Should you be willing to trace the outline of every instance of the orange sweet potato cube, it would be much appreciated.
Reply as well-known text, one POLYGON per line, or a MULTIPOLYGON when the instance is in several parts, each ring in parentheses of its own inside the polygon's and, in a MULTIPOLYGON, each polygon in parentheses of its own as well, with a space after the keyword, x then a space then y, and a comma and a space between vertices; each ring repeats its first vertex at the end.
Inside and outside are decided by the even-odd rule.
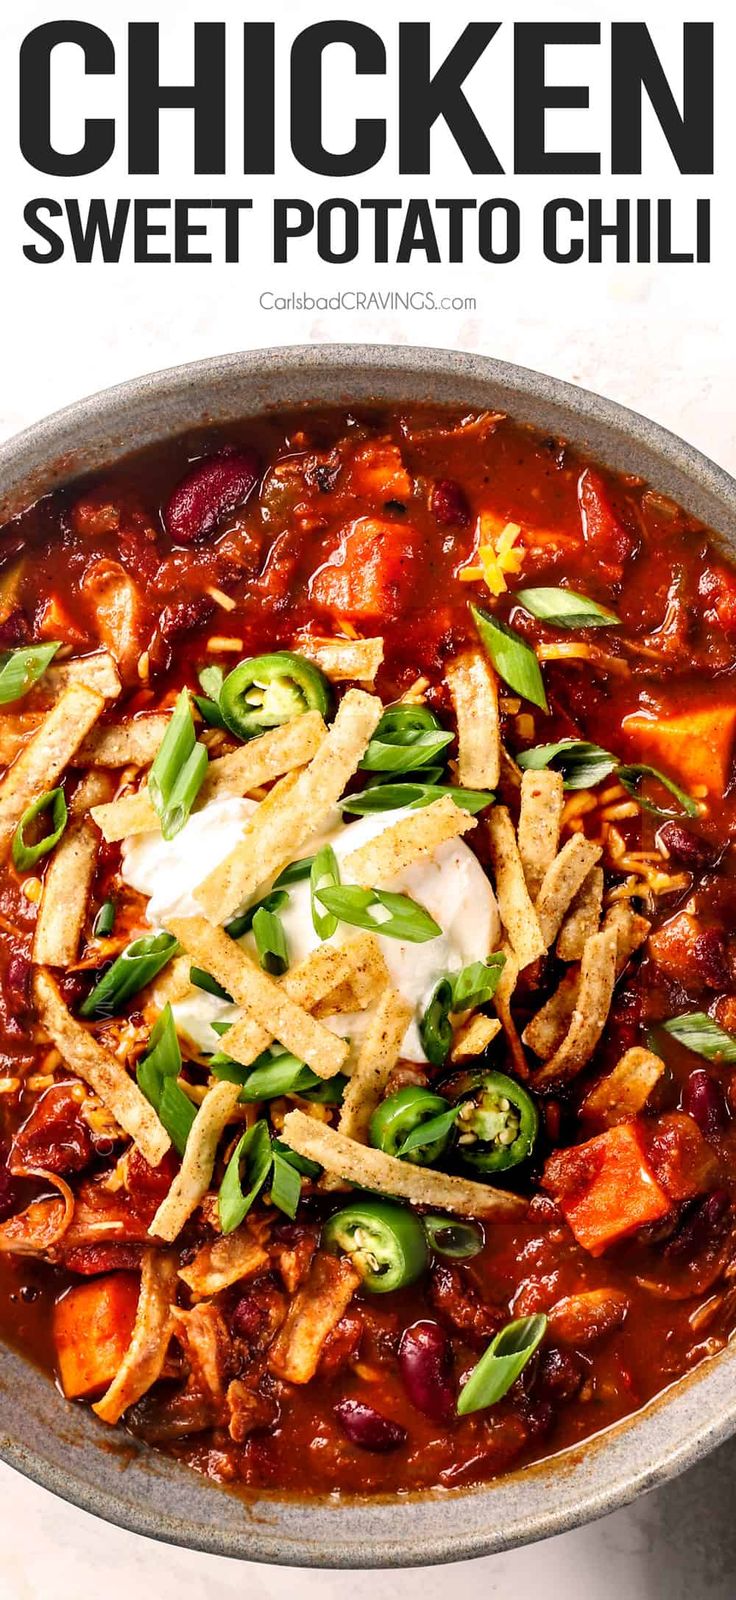
POLYGON ((558 1152, 547 1162, 543 1181, 544 1187, 555 1193, 564 1216, 577 1241, 594 1256, 600 1255, 607 1247, 670 1211, 671 1201, 657 1180, 644 1151, 639 1131, 634 1123, 621 1123, 582 1145, 558 1152))
POLYGON ((712 793, 722 796, 728 782, 736 721, 736 705, 713 704, 689 709, 669 716, 657 717, 648 711, 634 712, 623 719, 622 730, 635 747, 634 759, 640 759, 659 768, 688 790, 702 784, 712 793))
POLYGON ((91 1399, 103 1393, 117 1373, 130 1342, 138 1302, 139 1280, 134 1273, 114 1273, 85 1282, 69 1290, 54 1306, 52 1324, 58 1371, 64 1395, 69 1399, 91 1399))

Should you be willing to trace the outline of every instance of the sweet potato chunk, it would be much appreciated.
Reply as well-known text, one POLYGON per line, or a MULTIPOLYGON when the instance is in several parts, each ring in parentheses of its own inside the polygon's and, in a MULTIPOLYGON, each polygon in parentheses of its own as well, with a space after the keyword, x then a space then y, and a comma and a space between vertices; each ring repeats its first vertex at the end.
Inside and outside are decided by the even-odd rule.
POLYGON ((705 926, 701 918, 683 910, 671 918, 649 937, 649 952, 661 970, 689 989, 704 987, 721 991, 728 986, 730 975, 725 943, 722 932, 718 928, 705 926))
POLYGON ((546 1164, 542 1185, 554 1194, 577 1241, 595 1257, 611 1244, 664 1215, 670 1208, 670 1197, 659 1184, 645 1153, 639 1129, 631 1122, 612 1128, 582 1145, 556 1152, 546 1164))
POLYGON ((549 1315, 550 1331, 554 1340, 574 1347, 583 1348, 603 1338, 623 1324, 629 1307, 628 1296, 621 1290, 611 1286, 582 1292, 562 1298, 551 1309, 549 1315))
POLYGON ((415 579, 415 570, 422 546, 421 537, 411 525, 367 516, 356 520, 342 533, 339 545, 327 561, 314 573, 310 582, 310 595, 315 603, 339 615, 383 622, 396 618, 411 600, 415 579))
POLYGON ((376 500, 405 502, 412 494, 412 481, 405 467, 398 446, 388 441, 373 441, 360 445, 346 462, 346 480, 350 490, 375 504, 376 500))
POLYGON ((736 721, 736 705, 714 704, 655 719, 650 712, 634 712, 623 719, 622 729, 631 742, 634 757, 660 768, 688 789, 703 785, 713 794, 722 795, 728 782, 736 721))
POLYGON ((138 1300, 138 1279, 134 1274, 116 1273, 109 1276, 94 1279, 73 1288, 54 1305, 52 1323, 58 1370, 63 1392, 67 1399, 91 1399, 105 1391, 115 1377, 130 1343, 138 1300))

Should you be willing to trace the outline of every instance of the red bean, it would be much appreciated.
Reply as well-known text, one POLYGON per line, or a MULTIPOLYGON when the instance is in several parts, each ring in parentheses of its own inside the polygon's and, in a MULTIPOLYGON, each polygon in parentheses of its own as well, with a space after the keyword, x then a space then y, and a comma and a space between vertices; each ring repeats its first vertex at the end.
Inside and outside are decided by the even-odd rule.
POLYGON ((663 824, 658 831, 657 838, 665 847, 674 860, 693 869, 702 869, 714 864, 718 857, 719 852, 701 838, 677 821, 672 820, 663 824))
POLYGON ((19 1195, 19 1187, 16 1179, 12 1175, 7 1167, 5 1158, 0 1152, 0 1221, 3 1221, 17 1210, 20 1204, 19 1195))
POLYGON ((426 1415, 437 1421, 446 1421, 455 1413, 455 1393, 452 1378, 452 1360, 449 1340, 437 1322, 426 1320, 417 1322, 405 1330, 399 1348, 398 1357, 402 1381, 412 1404, 426 1415))
POLYGON ((179 544, 193 543, 212 533, 223 516, 229 514, 244 503, 257 481, 259 473, 259 461, 253 449, 211 456, 196 463, 175 489, 164 512, 165 526, 172 539, 179 544))
POLYGON ((467 498, 461 486, 452 479, 436 480, 431 493, 430 508, 435 520, 442 526, 456 526, 463 527, 469 525, 471 514, 467 498))
POLYGON ((30 1005, 30 991, 31 963, 25 955, 15 952, 9 959, 6 978, 6 998, 9 1010, 14 1016, 26 1011, 30 1005))
POLYGON ((382 1415, 369 1405, 359 1401, 345 1399, 334 1407, 335 1416, 349 1440, 360 1447, 374 1452, 385 1453, 398 1448, 406 1442, 407 1434, 403 1427, 382 1415))
POLYGON ((694 1068, 684 1083, 681 1095, 681 1109, 691 1116, 705 1137, 711 1137, 718 1134, 724 1127, 728 1119, 728 1115, 725 1096, 720 1084, 703 1068, 694 1068))

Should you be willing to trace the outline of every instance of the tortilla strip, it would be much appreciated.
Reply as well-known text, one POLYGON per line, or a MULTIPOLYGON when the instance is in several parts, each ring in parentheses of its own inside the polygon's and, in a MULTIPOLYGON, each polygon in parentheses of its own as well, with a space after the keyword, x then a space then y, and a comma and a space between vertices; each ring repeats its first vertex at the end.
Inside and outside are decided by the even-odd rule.
MULTIPOLYGON (((211 761, 204 782, 195 802, 195 811, 219 798, 244 795, 308 762, 316 752, 326 735, 325 724, 316 710, 268 732, 228 755, 211 761)), ((134 794, 123 796, 111 804, 97 809, 95 819, 107 842, 116 842, 137 833, 158 830, 160 823, 145 786, 134 794)), ((167 724, 166 718, 158 741, 149 758, 154 758, 167 724)), ((131 728, 144 725, 130 723, 131 728)))
POLYGON ((40 794, 53 788, 66 769, 85 736, 104 710, 105 702, 100 694, 82 685, 68 687, 42 722, 36 733, 0 782, 0 846, 8 844, 25 810, 40 794))
POLYGON ((384 709, 380 700, 360 690, 349 690, 341 702, 336 718, 315 756, 298 778, 284 778, 245 826, 243 838, 222 864, 198 886, 195 895, 209 921, 221 923, 254 898, 260 885, 270 883, 280 870, 297 855, 306 838, 318 831, 337 803, 360 760, 384 709))
POLYGON ((93 1406, 93 1410, 105 1423, 116 1424, 125 1411, 144 1395, 161 1376, 168 1349, 172 1328, 172 1312, 175 1300, 177 1283, 177 1261, 175 1253, 149 1249, 144 1253, 138 1304, 131 1340, 119 1370, 105 1394, 93 1406))
POLYGON ((336 1257, 319 1250, 315 1256, 306 1282, 291 1301, 285 1322, 271 1345, 268 1356, 268 1368, 275 1376, 292 1383, 303 1384, 309 1382, 315 1375, 326 1339, 342 1318, 355 1291, 360 1285, 360 1277, 347 1257, 336 1257))
POLYGON ((71 686, 83 685, 96 691, 108 700, 117 698, 121 691, 121 680, 116 662, 109 652, 102 650, 88 656, 52 664, 44 676, 41 686, 43 690, 48 690, 55 700, 71 686))
POLYGON ((346 1088, 338 1125, 339 1133, 366 1143, 370 1119, 381 1098, 389 1076, 400 1055, 402 1043, 413 1014, 413 1008, 396 989, 389 987, 384 992, 370 1020, 360 1048, 355 1068, 346 1088))
POLYGON ((591 1057, 603 1031, 611 1003, 616 976, 617 937, 615 928, 610 927, 590 937, 586 944, 580 968, 580 985, 568 1032, 554 1054, 533 1077, 535 1087, 566 1081, 579 1072, 591 1057))
MULTIPOLYGON (((320 1077, 329 1078, 339 1072, 349 1052, 349 1045, 313 1018, 309 1012, 292 1000, 284 988, 252 962, 248 955, 222 929, 214 928, 202 917, 170 919, 169 929, 179 940, 183 948, 203 969, 212 974, 247 1014, 245 1022, 254 1021, 258 1026, 258 1032, 265 1030, 288 1050, 307 1063, 320 1077)), ((227 1053, 244 1065, 249 1065, 254 1058, 250 1052, 251 1042, 241 1049, 242 1022, 228 1030, 225 1046, 227 1053)))
MULTIPOLYGON (((575 1008, 580 982, 580 968, 576 965, 565 973, 557 989, 531 1020, 524 1031, 523 1042, 545 1061, 551 1058, 559 1047, 566 1034, 575 1008)), ((603 919, 602 930, 615 929, 617 937, 616 979, 620 978, 630 957, 646 939, 651 924, 646 919, 634 913, 627 901, 613 902, 603 919)))
POLYGON ((235 1283, 253 1277, 267 1269, 269 1261, 268 1254, 245 1223, 229 1235, 219 1237, 201 1247, 190 1264, 180 1269, 179 1276, 186 1284, 196 1298, 204 1298, 218 1293, 235 1283))
POLYGON ((511 1012, 511 1000, 519 975, 519 965, 507 942, 502 947, 505 963, 500 975, 493 998, 493 1004, 502 1027, 512 1056, 516 1072, 523 1079, 529 1078, 529 1068, 519 1034, 511 1012))
POLYGON ((567 962, 580 961, 586 940, 599 929, 604 886, 604 874, 601 867, 593 866, 572 901, 561 927, 556 946, 556 953, 559 959, 567 962))
POLYGON ((521 779, 518 845, 530 898, 536 900, 545 875, 558 853, 561 821, 564 802, 563 775, 548 768, 540 771, 525 770, 521 779))
POLYGON ((541 931, 546 948, 550 947, 558 934, 565 914, 589 873, 601 856, 601 847, 589 840, 581 833, 575 833, 566 842, 546 872, 535 905, 541 931))
POLYGON ((92 771, 82 780, 70 804, 71 823, 53 854, 46 873, 33 944, 33 962, 39 965, 68 967, 75 961, 96 869, 100 835, 87 814, 90 806, 110 795, 113 782, 106 773, 92 771))
POLYGON ((495 806, 489 814, 487 825, 499 911, 520 970, 545 954, 546 948, 535 909, 530 898, 512 822, 508 810, 502 806, 495 806))
POLYGON ((34 996, 39 1020, 73 1073, 88 1085, 111 1113, 117 1123, 132 1139, 149 1165, 156 1167, 170 1146, 170 1139, 153 1108, 119 1061, 100 1044, 96 1037, 71 1015, 52 976, 44 969, 38 969, 34 978, 34 996))
POLYGON ((10 1169, 17 1177, 29 1177, 43 1181, 45 1187, 58 1190, 56 1196, 33 1202, 21 1212, 11 1216, 0 1225, 0 1254, 9 1253, 13 1255, 45 1255, 61 1243, 73 1222, 75 1207, 75 1197, 68 1183, 59 1175, 38 1167, 32 1168, 14 1164, 10 1169))
POLYGON ((584 1116, 593 1118, 605 1127, 610 1127, 635 1117, 643 1110, 656 1084, 664 1073, 665 1065, 662 1059, 644 1047, 635 1046, 626 1051, 614 1068, 596 1084, 586 1097, 581 1108, 584 1116))
POLYGON ((383 988, 388 981, 388 971, 374 934, 366 931, 357 933, 340 945, 325 943, 319 946, 282 978, 280 986, 290 999, 311 1012, 321 1000, 332 997, 341 984, 348 983, 365 1006, 375 997, 377 982, 383 988))
POLYGON ((115 768, 126 766, 147 767, 153 762, 169 725, 171 712, 149 714, 132 718, 125 722, 111 723, 94 730, 83 743, 77 754, 77 764, 82 765, 93 765, 115 768))
POLYGON ((501 1022, 496 1018, 489 1017, 482 1013, 478 1013, 462 1024, 455 1034, 449 1057, 453 1061, 459 1061, 482 1054, 501 1030, 501 1022))
POLYGON ((648 919, 634 912, 628 901, 614 901, 607 910, 603 920, 603 929, 614 927, 617 934, 617 978, 620 977, 629 959, 647 938, 651 925, 648 919))
POLYGON ((43 713, 26 711, 13 713, 6 711, 0 724, 0 765, 9 766, 15 759, 43 720, 43 713))
POLYGON ((343 863, 342 874, 344 881, 369 888, 392 879, 423 856, 430 855, 444 843, 473 829, 477 824, 475 819, 457 806, 451 796, 443 796, 426 807, 410 813, 391 825, 375 838, 347 856, 343 863))
MULTIPOLYGON (((302 999, 288 981, 289 974, 283 981, 289 995, 307 1007, 317 1017, 364 1010, 375 1003, 389 983, 389 973, 375 935, 365 932, 348 941, 342 949, 350 952, 352 963, 350 974, 315 1003, 308 999, 302 999)), ((316 952, 302 964, 304 968, 314 963, 316 952)))
POLYGON ((501 748, 497 677, 485 653, 480 650, 472 649, 464 652, 447 667, 445 675, 455 711, 458 733, 458 781, 462 786, 484 790, 497 788, 500 776, 501 748))
POLYGON ((404 1198, 413 1203, 457 1215, 501 1220, 526 1214, 527 1202, 512 1193, 399 1160, 380 1151, 363 1145, 299 1110, 292 1110, 285 1118, 281 1136, 293 1151, 320 1163, 327 1173, 343 1178, 357 1186, 404 1198))
POLYGON ((176 1239, 184 1225, 206 1194, 212 1179, 219 1140, 236 1107, 240 1092, 240 1085, 221 1081, 209 1089, 198 1110, 188 1136, 181 1166, 167 1194, 158 1209, 149 1228, 149 1234, 170 1243, 176 1239))
POLYGON ((177 956, 165 966, 155 979, 141 990, 138 997, 138 1007, 145 1012, 150 1006, 157 1013, 163 1010, 168 1002, 174 1004, 188 996, 195 987, 190 981, 191 962, 187 956, 177 956))
POLYGON ((364 684, 373 683, 384 658, 384 642, 382 637, 350 640, 346 639, 319 640, 305 636, 296 641, 295 650, 319 667, 332 682, 352 681, 364 684))

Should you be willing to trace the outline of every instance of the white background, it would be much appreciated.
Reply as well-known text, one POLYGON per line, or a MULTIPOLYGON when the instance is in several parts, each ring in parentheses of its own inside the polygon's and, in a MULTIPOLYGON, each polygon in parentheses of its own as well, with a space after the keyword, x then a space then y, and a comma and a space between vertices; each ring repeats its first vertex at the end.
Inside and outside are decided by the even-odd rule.
MULTIPOLYGON (((385 86, 366 80, 355 86, 341 60, 329 70, 329 140, 346 148, 353 114, 394 114, 396 11, 394 0, 325 6, 314 0, 269 0, 251 11, 244 3, 152 0, 25 0, 3 8, 0 24, 0 142, 3 206, 0 240, 0 434, 7 435, 78 396, 146 370, 236 348, 339 339, 456 346, 517 361, 594 388, 662 421, 736 472, 734 387, 733 62, 736 51, 736 10, 731 1, 611 0, 498 0, 491 6, 467 0, 451 8, 435 0, 403 0, 402 20, 431 18, 438 62, 467 20, 492 17, 505 23, 472 80, 472 98, 505 167, 511 166, 511 19, 602 21, 635 19, 648 21, 676 89, 682 20, 714 19, 718 31, 717 170, 716 179, 680 178, 652 120, 646 127, 646 175, 641 179, 471 178, 444 133, 434 134, 432 179, 398 179, 393 136, 381 171, 344 184, 317 180, 296 168, 288 148, 286 75, 280 76, 278 178, 247 179, 239 169, 238 63, 242 17, 276 19, 283 62, 296 27, 336 14, 372 24, 387 40, 390 68, 385 86), (327 195, 512 195, 524 207, 525 249, 519 263, 494 269, 469 258, 466 267, 372 266, 369 247, 353 267, 320 265, 309 242, 280 270, 270 265, 269 198, 274 192, 315 201, 327 195), (125 196, 250 196, 259 209, 239 266, 97 264, 39 267, 24 260, 23 206, 34 196, 125 196), (160 177, 129 179, 126 173, 125 26, 129 20, 161 20, 163 69, 170 82, 191 76, 191 22, 225 19, 230 32, 229 177, 192 179, 189 114, 165 114, 160 177), (546 198, 566 194, 675 196, 678 216, 688 219, 696 195, 714 196, 713 265, 553 267, 541 258, 538 218, 546 198), (17 148, 17 54, 22 36, 38 23, 72 15, 105 26, 117 43, 118 75, 85 87, 72 52, 60 58, 53 133, 68 150, 79 143, 82 113, 118 117, 118 151, 107 169, 86 180, 52 180, 24 165, 17 148), (476 296, 475 312, 380 315, 261 311, 260 292, 331 294, 337 289, 408 289, 476 296)), ((736 1521, 732 1488, 736 1450, 727 1447, 684 1478, 604 1522, 539 1546, 446 1571, 355 1576, 348 1580, 355 1600, 381 1596, 441 1600, 450 1583, 466 1597, 562 1595, 597 1600, 732 1600, 736 1590, 736 1521)), ((161 1547, 94 1522, 0 1467, 1 1595, 12 1600, 77 1600, 80 1592, 125 1600, 134 1592, 171 1600, 239 1596, 245 1586, 253 1600, 343 1595, 346 1581, 338 1575, 278 1572, 161 1547)), ((557 52, 553 81, 591 84, 591 111, 553 114, 548 127, 557 148, 601 148, 605 170, 609 114, 606 47, 557 52)))

